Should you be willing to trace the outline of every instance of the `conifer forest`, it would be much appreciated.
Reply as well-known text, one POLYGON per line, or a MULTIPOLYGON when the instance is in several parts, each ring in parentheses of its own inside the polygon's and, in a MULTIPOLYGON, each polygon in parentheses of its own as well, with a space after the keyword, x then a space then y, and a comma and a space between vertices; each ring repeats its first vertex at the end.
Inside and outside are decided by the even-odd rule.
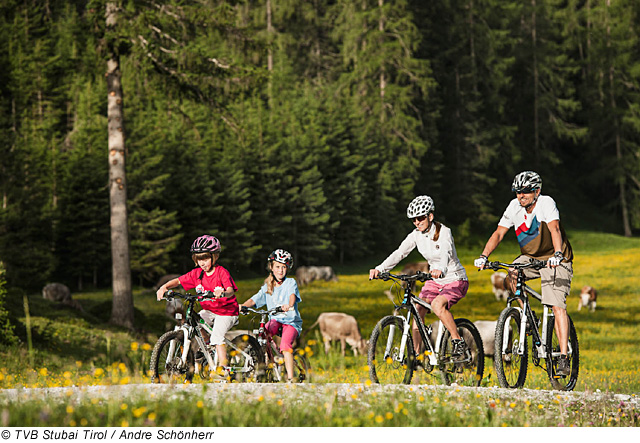
POLYGON ((523 170, 535 170, 543 177, 543 193, 555 197, 566 229, 588 229, 636 236, 640 228, 640 2, 633 0, 0 0, 0 261, 5 265, 7 285, 31 291, 57 280, 76 290, 110 286, 115 284, 152 286, 162 274, 185 272, 193 266, 188 248, 196 237, 207 232, 219 238, 223 248, 220 262, 232 272, 263 274, 266 257, 275 247, 292 251, 297 265, 365 263, 392 251, 412 228, 405 209, 415 195, 428 194, 436 201, 436 218, 451 227, 458 243, 488 238, 511 198, 512 176, 523 170))

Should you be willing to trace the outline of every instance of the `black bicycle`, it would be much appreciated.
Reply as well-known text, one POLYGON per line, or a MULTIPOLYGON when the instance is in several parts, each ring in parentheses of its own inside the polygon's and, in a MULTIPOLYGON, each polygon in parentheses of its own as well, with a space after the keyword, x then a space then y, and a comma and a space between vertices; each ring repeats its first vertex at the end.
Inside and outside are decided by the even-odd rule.
POLYGON ((444 383, 448 385, 479 386, 483 378, 484 366, 484 354, 482 341, 479 332, 472 322, 463 318, 455 319, 458 332, 467 344, 467 349, 463 356, 453 356, 453 346, 450 333, 440 321, 436 338, 432 337, 433 330, 431 326, 426 326, 417 312, 417 305, 423 306, 430 312, 432 306, 412 293, 412 286, 415 281, 425 281, 432 278, 430 274, 418 271, 415 275, 395 275, 387 272, 379 274, 378 279, 393 281, 391 293, 403 294, 400 304, 394 303, 396 313, 401 310, 407 310, 406 317, 394 314, 383 318, 377 323, 371 335, 368 356, 368 362, 371 381, 375 383, 410 383, 414 372, 420 369, 430 374, 436 367, 444 383), (411 318, 417 323, 424 351, 416 355, 411 330, 411 318))
POLYGON ((568 355, 570 367, 570 376, 558 375, 557 370, 560 354, 560 346, 556 331, 554 314, 550 306, 544 304, 542 321, 539 320, 529 301, 529 295, 542 302, 541 295, 525 284, 524 270, 528 268, 539 269, 547 267, 547 261, 531 259, 529 263, 517 263, 487 262, 483 268, 493 270, 506 270, 513 269, 517 271, 516 293, 507 300, 507 306, 501 313, 497 323, 495 335, 495 354, 494 365, 500 385, 506 388, 520 388, 524 386, 527 374, 528 362, 528 336, 532 337, 532 362, 546 371, 554 389, 568 391, 573 390, 577 382, 579 370, 579 348, 577 334, 571 319, 567 313, 569 325, 568 355), (513 301, 519 301, 518 305, 512 306, 513 301))
MULTIPOLYGON (((253 336, 239 336, 230 341, 225 339, 228 357, 227 373, 217 374, 215 369, 220 366, 215 346, 210 346, 203 336, 203 330, 211 335, 212 329, 195 311, 195 302, 201 300, 213 297, 213 293, 209 291, 192 295, 169 290, 165 293, 164 298, 171 301, 174 297, 184 298, 186 305, 184 322, 161 336, 153 348, 150 364, 151 381, 155 383, 168 383, 191 382, 197 373, 203 381, 244 381, 252 378, 255 373, 255 369, 263 363, 264 359, 259 344, 253 336)), ((181 314, 177 313, 177 320, 182 320, 181 314)))

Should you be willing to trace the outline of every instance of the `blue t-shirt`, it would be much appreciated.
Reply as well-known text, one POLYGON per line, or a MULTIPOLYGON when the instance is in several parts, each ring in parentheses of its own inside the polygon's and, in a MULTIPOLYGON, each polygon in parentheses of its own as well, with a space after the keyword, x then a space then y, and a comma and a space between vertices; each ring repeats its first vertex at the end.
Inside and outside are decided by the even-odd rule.
POLYGON ((267 293, 267 287, 266 282, 260 289, 251 299, 255 302, 256 307, 266 306, 268 310, 284 305, 289 303, 289 298, 292 293, 295 294, 295 300, 293 308, 286 312, 278 313, 270 316, 270 318, 284 324, 293 326, 300 335, 302 328, 302 320, 298 308, 298 304, 301 300, 300 294, 298 289, 296 280, 292 278, 286 278, 284 282, 280 285, 275 285, 272 295, 267 293))

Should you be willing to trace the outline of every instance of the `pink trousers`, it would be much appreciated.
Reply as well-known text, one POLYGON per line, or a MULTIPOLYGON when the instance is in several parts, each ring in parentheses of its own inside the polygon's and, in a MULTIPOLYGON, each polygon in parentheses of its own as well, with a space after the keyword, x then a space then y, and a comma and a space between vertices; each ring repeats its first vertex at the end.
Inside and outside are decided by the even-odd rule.
POLYGON ((270 320, 265 326, 266 331, 273 336, 277 335, 281 332, 280 352, 293 352, 293 343, 298 335, 298 331, 291 325, 283 324, 275 320, 270 320))

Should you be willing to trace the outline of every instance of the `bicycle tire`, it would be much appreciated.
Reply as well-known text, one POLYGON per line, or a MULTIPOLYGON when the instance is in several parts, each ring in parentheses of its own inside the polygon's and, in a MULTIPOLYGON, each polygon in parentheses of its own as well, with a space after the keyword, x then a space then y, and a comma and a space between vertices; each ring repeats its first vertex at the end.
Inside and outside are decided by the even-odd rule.
POLYGON ((516 307, 508 307, 503 310, 500 315, 496 326, 494 346, 494 366, 497 378, 501 387, 506 388, 519 388, 523 387, 526 379, 528 364, 528 342, 525 335, 524 350, 523 355, 518 355, 515 351, 519 348, 521 324, 521 313, 516 307))
POLYGON ((179 383, 191 382, 193 378, 195 370, 195 363, 193 350, 190 348, 187 354, 186 364, 179 367, 175 366, 178 364, 183 351, 184 335, 184 330, 176 330, 167 332, 160 337, 154 346, 151 356, 150 363, 150 373, 152 383, 168 383, 172 384, 179 383), (170 346, 173 341, 175 345, 171 356, 169 355, 170 351, 170 346))
POLYGON ((468 352, 463 358, 451 356, 453 345, 451 339, 451 334, 447 329, 443 335, 440 348, 439 361, 439 369, 443 383, 447 385, 469 386, 474 387, 480 386, 483 378, 484 368, 484 350, 482 340, 479 332, 474 324, 468 320, 463 318, 455 319, 458 334, 465 340, 468 348, 468 352))
POLYGON ((232 341, 232 344, 239 349, 251 356, 251 360, 247 358, 241 353, 234 350, 229 350, 229 366, 234 372, 233 378, 237 381, 241 382, 248 381, 254 381, 258 379, 256 369, 260 368, 264 363, 264 353, 256 338, 250 335, 246 334, 235 337, 232 341))
POLYGON ((294 352, 294 378, 295 382, 300 383, 311 383, 311 371, 310 364, 308 358, 304 354, 304 350, 299 350, 294 352))
POLYGON ((557 368, 558 357, 554 357, 553 353, 560 353, 559 342, 555 330, 555 321, 552 327, 547 328, 547 339, 546 343, 550 345, 550 351, 547 356, 546 360, 547 372, 551 383, 554 389, 558 390, 569 391, 573 390, 576 386, 579 372, 579 345, 576 331, 571 318, 567 315, 569 322, 569 342, 571 346, 571 354, 569 359, 571 371, 570 376, 557 376, 555 372, 557 368))
POLYGON ((412 335, 408 334, 403 354, 399 355, 400 348, 404 327, 404 320, 400 317, 390 315, 380 320, 373 329, 369 344, 368 360, 370 380, 374 383, 387 384, 409 384, 413 375, 414 357, 414 349, 412 335))

